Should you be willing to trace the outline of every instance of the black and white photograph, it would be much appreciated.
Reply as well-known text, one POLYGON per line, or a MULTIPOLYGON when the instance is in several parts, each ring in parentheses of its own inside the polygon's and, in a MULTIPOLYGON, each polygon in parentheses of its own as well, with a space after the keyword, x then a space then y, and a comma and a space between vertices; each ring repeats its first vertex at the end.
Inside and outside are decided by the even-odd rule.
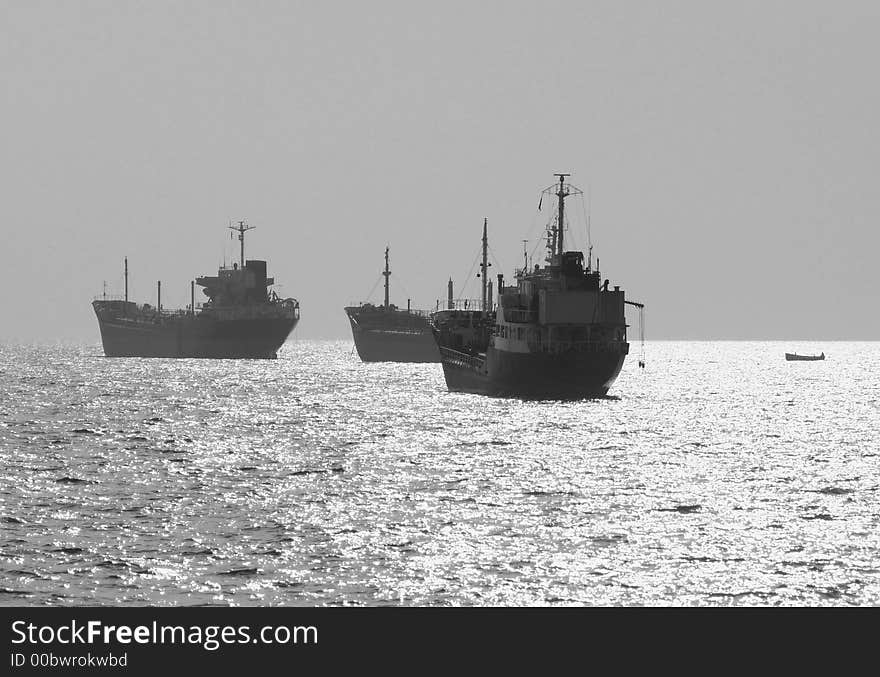
POLYGON ((567 610, 872 607, 880 604, 880 292, 877 261, 880 250, 880 3, 854 0, 402 2, 0 0, 0 213, 3 217, 0 284, 0 594, 11 669, 132 668, 136 644, 189 643, 214 656, 263 645, 325 642, 318 610, 421 609, 426 622, 442 611, 562 614, 567 610), (147 609, 179 626, 174 609, 204 612, 179 636, 125 614, 147 609), (264 616, 270 635, 243 630, 232 610, 264 616), (236 633, 207 633, 212 614, 236 633))

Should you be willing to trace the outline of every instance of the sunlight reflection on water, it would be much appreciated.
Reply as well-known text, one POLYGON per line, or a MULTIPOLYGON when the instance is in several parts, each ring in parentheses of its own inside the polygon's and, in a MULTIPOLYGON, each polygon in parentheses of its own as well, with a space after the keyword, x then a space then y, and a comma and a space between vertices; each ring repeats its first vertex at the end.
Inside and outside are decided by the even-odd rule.
POLYGON ((363 364, 351 351, 351 342, 289 341, 276 361, 244 361, 104 359, 98 347, 0 346, 0 375, 5 386, 0 424, 3 571, 0 604, 460 605, 877 604, 880 600, 880 544, 877 459, 880 448, 880 384, 863 365, 877 363, 878 343, 825 343, 826 362, 785 363, 779 342, 659 342, 649 345, 647 370, 639 370, 632 355, 607 399, 578 402, 523 402, 447 392, 439 365, 363 364))

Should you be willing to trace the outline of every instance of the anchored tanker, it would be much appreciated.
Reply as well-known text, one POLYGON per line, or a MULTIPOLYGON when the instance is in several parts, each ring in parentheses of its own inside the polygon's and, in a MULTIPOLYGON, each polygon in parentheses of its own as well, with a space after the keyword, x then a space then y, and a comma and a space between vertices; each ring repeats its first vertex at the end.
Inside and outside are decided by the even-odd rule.
POLYGON ((233 358, 276 358, 278 350, 299 321, 299 302, 292 298, 281 298, 266 289, 274 284, 274 279, 267 277, 266 260, 244 260, 244 233, 253 228, 240 221, 232 230, 236 231, 241 244, 241 260, 231 268, 221 267, 216 276, 198 277, 191 285, 191 306, 186 310, 165 311, 161 302, 161 281, 158 285, 156 306, 131 302, 128 297, 128 264, 125 260, 125 299, 97 299, 92 302, 98 320, 105 356, 112 357, 233 358), (200 286, 208 300, 197 310, 195 300, 195 284, 200 286))
POLYGON ((386 246, 385 255, 385 269, 382 274, 385 279, 384 306, 378 306, 368 303, 357 306, 349 306, 344 309, 350 322, 355 345, 362 362, 440 362, 440 355, 433 336, 427 313, 409 308, 402 310, 389 302, 389 279, 391 274, 389 266, 389 250, 386 246))
POLYGON ((642 304, 625 300, 623 291, 618 287, 608 290, 608 280, 600 284, 600 273, 580 251, 565 251, 562 244, 565 221, 565 197, 582 193, 564 180, 569 174, 557 174, 559 181, 541 194, 557 198, 556 212, 548 227, 546 266, 530 268, 526 262, 516 274, 516 284, 504 286, 503 276, 498 275, 498 305, 494 310, 487 296, 487 229, 484 221, 482 270, 483 288, 483 308, 478 310, 445 310, 435 313, 432 319, 434 331, 440 350, 445 379, 449 390, 491 395, 546 399, 578 398, 605 395, 619 373, 629 349, 626 334, 625 303, 642 309, 642 304))

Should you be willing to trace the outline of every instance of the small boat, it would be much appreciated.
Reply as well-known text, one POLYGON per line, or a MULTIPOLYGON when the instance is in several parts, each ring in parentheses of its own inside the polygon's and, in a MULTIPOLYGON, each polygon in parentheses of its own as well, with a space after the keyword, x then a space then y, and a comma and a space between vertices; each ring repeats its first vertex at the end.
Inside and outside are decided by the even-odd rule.
POLYGON ((785 359, 788 361, 810 361, 825 360, 824 350, 820 355, 800 355, 796 353, 785 353, 785 359))

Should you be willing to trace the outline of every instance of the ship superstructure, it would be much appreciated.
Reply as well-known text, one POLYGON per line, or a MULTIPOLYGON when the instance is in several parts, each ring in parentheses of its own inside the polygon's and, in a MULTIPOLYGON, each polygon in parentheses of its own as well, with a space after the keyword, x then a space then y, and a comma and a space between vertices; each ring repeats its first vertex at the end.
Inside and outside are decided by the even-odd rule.
POLYGON ((390 303, 390 282, 389 247, 385 248, 384 288, 384 304, 380 306, 369 303, 346 307, 345 312, 349 320, 356 349, 363 362, 440 362, 440 355, 432 334, 428 313, 410 308, 409 301, 405 310, 390 303))
POLYGON ((447 385, 450 390, 501 396, 556 399, 604 396, 619 373, 629 350, 626 333, 625 304, 642 305, 627 301, 619 285, 609 289, 608 279, 602 283, 599 270, 592 267, 591 254, 586 261, 583 252, 564 250, 565 198, 582 192, 567 182, 568 174, 557 174, 558 182, 544 191, 541 197, 555 197, 557 209, 548 227, 546 265, 530 268, 527 262, 516 272, 514 284, 505 285, 503 275, 498 276, 497 308, 487 299, 487 235, 484 221, 482 273, 483 307, 478 310, 445 310, 435 313, 432 320, 447 385))
POLYGON ((128 258, 125 259, 125 295, 123 299, 97 299, 92 302, 98 320, 105 355, 111 357, 238 358, 276 359, 278 350, 299 321, 300 313, 299 302, 293 298, 280 298, 271 288, 275 279, 267 276, 266 260, 244 260, 244 233, 254 228, 240 221, 237 226, 230 226, 238 235, 241 245, 240 261, 231 267, 220 267, 216 276, 199 276, 190 284, 191 302, 186 310, 164 310, 161 299, 161 282, 157 282, 157 301, 155 306, 148 303, 138 304, 128 299, 128 258), (202 287, 207 300, 198 308, 195 299, 195 285, 202 287))

